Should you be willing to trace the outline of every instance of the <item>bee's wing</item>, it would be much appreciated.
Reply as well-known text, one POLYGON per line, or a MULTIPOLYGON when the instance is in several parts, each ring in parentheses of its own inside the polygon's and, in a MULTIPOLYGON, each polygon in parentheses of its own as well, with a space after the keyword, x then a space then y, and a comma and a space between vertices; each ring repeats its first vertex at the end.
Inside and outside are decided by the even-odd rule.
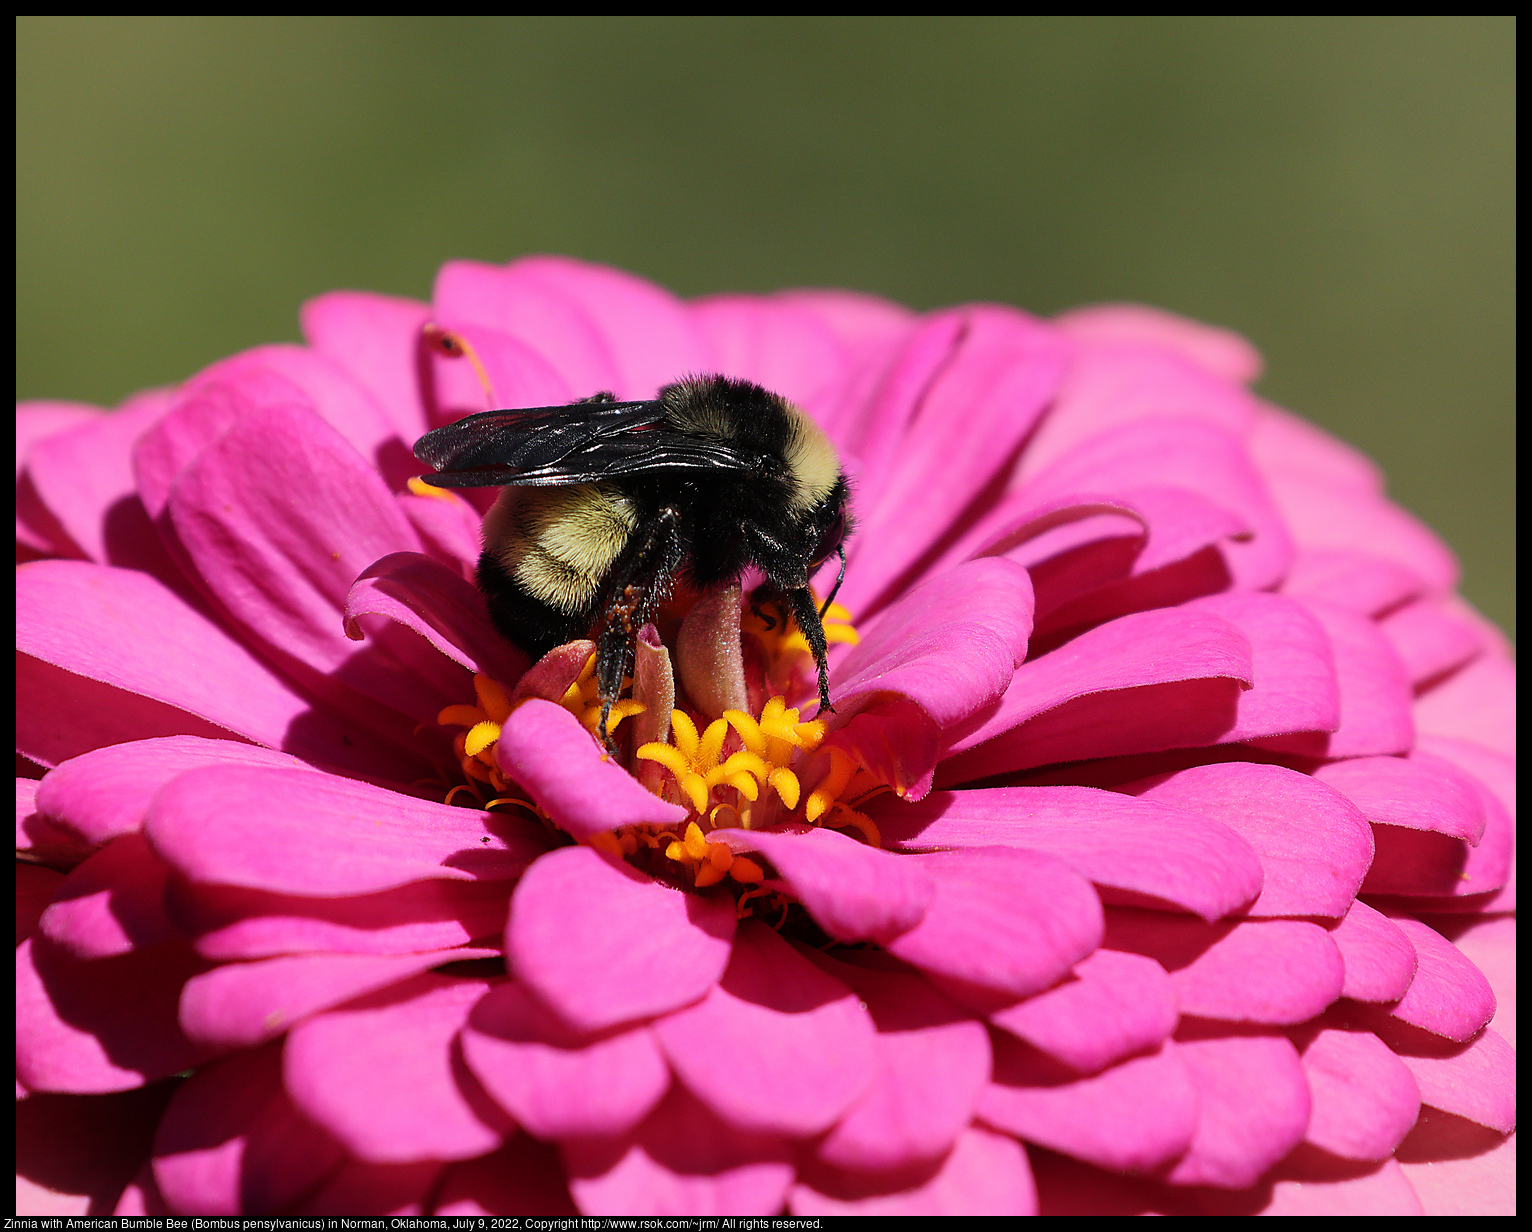
POLYGON ((421 478, 437 487, 552 486, 590 483, 617 476, 655 470, 748 469, 755 459, 726 443, 677 432, 662 424, 663 406, 657 401, 639 402, 585 402, 564 406, 482 412, 434 430, 415 443, 414 455, 438 472, 421 478))

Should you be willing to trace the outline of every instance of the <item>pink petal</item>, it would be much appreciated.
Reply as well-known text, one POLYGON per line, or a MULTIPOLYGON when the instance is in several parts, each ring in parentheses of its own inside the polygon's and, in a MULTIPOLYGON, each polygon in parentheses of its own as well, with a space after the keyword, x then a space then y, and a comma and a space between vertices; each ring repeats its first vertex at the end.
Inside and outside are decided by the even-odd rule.
POLYGON ((1369 1002, 1393 1002, 1404 996, 1415 976, 1418 964, 1415 948, 1394 922, 1359 899, 1353 903, 1347 915, 1330 933, 1345 964, 1344 997, 1369 1002))
POLYGON ((301 306, 300 318, 303 334, 313 349, 344 369, 350 378, 369 392, 401 440, 411 442, 429 426, 420 400, 416 366, 421 329, 429 317, 429 306, 416 301, 368 293, 337 291, 320 295, 301 306))
POLYGON ((693 323, 706 339, 719 373, 752 381, 786 397, 813 414, 827 390, 837 387, 844 379, 852 357, 831 328, 814 313, 780 298, 722 294, 693 301, 687 306, 693 323))
POLYGON ((43 938, 31 938, 17 947, 17 1076, 28 1088, 38 1091, 104 1092, 131 1089, 189 1069, 207 1059, 207 1051, 189 1041, 176 1026, 176 1002, 184 980, 204 967, 186 949, 171 944, 97 960, 76 960, 43 938))
POLYGON ((84 1095, 33 1094, 15 1104, 16 1163, 15 1213, 22 1215, 81 1215, 111 1211, 140 1168, 147 1174, 150 1144, 170 1093, 165 1083, 116 1093, 84 1095))
POLYGON ((939 988, 965 1005, 1001 1003, 1048 988, 1101 943, 1102 907, 1092 887, 1060 860, 1040 852, 991 846, 908 856, 936 883, 936 898, 918 925, 885 943, 890 952, 924 971, 939 988))
POLYGON ((1432 831, 1477 844, 1485 832, 1486 818, 1484 807, 1469 776, 1440 760, 1424 754, 1408 758, 1366 757, 1334 762, 1315 768, 1314 777, 1349 798, 1372 824, 1432 831))
POLYGON ((1321 1012, 1340 995, 1344 974, 1339 952, 1324 929, 1305 921, 1275 920, 1210 925, 1181 916, 1114 908, 1108 910, 1105 947, 1139 953, 1155 959, 1169 972, 1176 989, 1182 1014, 1228 1021, 1285 1024, 1305 1021, 1321 1012))
POLYGON ((379 746, 375 737, 350 720, 322 711, 206 615, 148 575, 76 562, 38 561, 17 569, 18 648, 25 657, 18 663, 19 748, 43 764, 52 766, 96 747, 167 735, 193 735, 213 739, 233 735, 332 765, 403 778, 428 768, 403 751, 379 746), (216 664, 216 672, 186 672, 185 662, 216 664))
POLYGON ((1137 421, 1167 416, 1192 417, 1241 435, 1252 423, 1256 414, 1256 402, 1244 389, 1211 375, 1205 368, 1159 346, 1144 342, 1077 339, 1078 351, 1063 392, 1045 424, 1029 446, 1022 471, 1026 477, 1036 473, 1080 442, 1100 434, 1120 431, 1137 421))
POLYGON ((498 956, 498 950, 458 948, 415 954, 394 955, 316 954, 283 956, 262 961, 224 964, 188 980, 181 994, 179 1020, 183 1030, 193 1041, 223 1048, 251 1048, 284 1034, 294 1023, 314 1013, 398 983, 445 963, 498 956))
MULTIPOLYGON (((479 365, 472 365, 465 355, 446 356, 437 351, 432 357, 438 374, 445 364, 455 365, 461 370, 457 375, 468 396, 461 408, 470 413, 507 407, 536 407, 568 404, 576 397, 569 383, 551 362, 533 347, 502 331, 459 322, 450 313, 440 312, 435 324, 448 330, 473 353, 479 365), (478 374, 481 368, 490 383, 487 392, 480 384, 478 374)), ((439 415, 456 411, 460 401, 450 393, 443 397, 439 399, 448 405, 438 408, 439 415)))
POLYGON ((170 1210, 209 1216, 257 1215, 278 1213, 325 1179, 343 1160, 344 1153, 334 1138, 297 1111, 281 1085, 281 1049, 273 1047, 241 1052, 197 1071, 177 1088, 155 1136, 154 1180, 170 1210))
POLYGON ((1260 747, 1303 755, 1336 758, 1404 753, 1413 745, 1414 729, 1410 709, 1413 698, 1404 665, 1377 625, 1369 619, 1307 599, 1303 604, 1323 627, 1331 642, 1340 697, 1340 724, 1327 735, 1313 734, 1273 737, 1257 741, 1260 747))
POLYGON ((1487 1029, 1464 1045, 1448 1046, 1406 1048, 1397 1038, 1389 1042, 1418 1083, 1422 1103, 1503 1133, 1510 1133, 1516 1127, 1516 1054, 1494 1029, 1487 1029))
POLYGON ((1421 595, 1426 585, 1418 575, 1399 562, 1371 555, 1360 549, 1301 549, 1282 585, 1283 592, 1297 598, 1312 599, 1361 615, 1375 618, 1421 595))
POLYGON ((519 259, 508 267, 505 275, 516 284, 524 282, 573 306, 594 325, 609 350, 617 372, 613 390, 619 399, 652 398, 660 386, 690 374, 710 372, 715 366, 711 352, 681 302, 663 289, 621 270, 560 257, 536 256, 519 259))
POLYGON ((86 558, 99 563, 151 570, 163 578, 173 577, 173 569, 137 497, 131 463, 132 443, 167 411, 171 400, 166 393, 140 394, 112 414, 93 416, 35 442, 26 455, 26 473, 31 486, 59 526, 86 558))
POLYGON ((1081 1074, 1095 1073, 1128 1056, 1153 1049, 1175 1030, 1179 1017, 1176 989, 1163 967, 1148 957, 1100 948, 1076 966, 1070 977, 1052 988, 990 1014, 989 1021, 1081 1074))
POLYGON ((1316 1032, 1307 1027, 1295 1032, 1312 1098, 1312 1110, 1305 1141, 1343 1159, 1376 1160, 1387 1159, 1416 1122, 1420 1105, 1420 1091, 1407 1066, 1375 1035, 1366 1031, 1326 1027, 1316 1032))
POLYGON ((952 359, 925 390, 888 471, 858 493, 859 534, 877 549, 857 552, 854 591, 848 574, 846 603, 856 612, 883 605, 897 580, 907 575, 956 523, 979 494, 1005 470, 1055 394, 1063 377, 1069 351, 1052 329, 1013 310, 975 306, 964 311, 964 328, 952 359))
POLYGON ((1019 669, 998 708, 985 722, 951 740, 950 753, 939 770, 937 784, 955 783, 1053 762, 1213 743, 1232 726, 1238 692, 1253 679, 1250 642, 1233 624, 1211 613, 1179 610, 1136 613, 1100 626, 1019 669), (1169 689, 1145 686, 1175 685, 1169 689))
POLYGON ((1014 1139, 975 1126, 965 1131, 935 1173, 918 1185, 893 1192, 874 1192, 856 1196, 831 1196, 802 1181, 793 1188, 789 1206, 795 1216, 848 1215, 883 1217, 920 1217, 966 1215, 1024 1216, 1037 1214, 1036 1194, 1026 1153, 1014 1139))
POLYGON ((910 861, 873 848, 837 832, 810 826, 793 826, 777 832, 724 830, 715 832, 712 841, 724 841, 737 852, 759 851, 773 864, 796 897, 826 932, 841 942, 880 941, 916 926, 924 915, 937 893, 931 879, 910 861))
POLYGON ((1172 904, 1210 921, 1227 915, 1253 900, 1262 887, 1263 872, 1253 848, 1225 826, 1181 809, 1172 809, 1095 788, 1060 786, 981 789, 936 793, 917 804, 874 801, 867 810, 879 826, 886 845, 898 851, 1001 844, 1051 853, 1097 885, 1105 902, 1172 904))
POLYGON ((1514 910, 1514 888, 1509 886, 1514 848, 1514 820, 1497 797, 1469 778, 1484 816, 1484 829, 1476 847, 1466 846, 1466 841, 1431 832, 1384 825, 1375 826, 1377 853, 1363 890, 1369 893, 1411 896, 1393 899, 1396 906, 1415 905, 1431 912, 1483 907, 1488 893, 1507 887, 1495 900, 1497 909, 1514 910))
POLYGON ((169 869, 138 833, 119 837, 76 867, 62 882, 40 920, 40 933, 78 959, 104 958, 179 939, 180 934, 166 913, 164 896, 169 869))
POLYGON ((1236 1189, 1251 1185, 1301 1140, 1311 1116, 1311 1099, 1301 1061, 1292 1043, 1282 1036, 1238 1035, 1180 1039, 1176 1050, 1187 1065, 1197 1089, 1200 1110, 1196 1134, 1189 1149, 1167 1176, 1177 1185, 1208 1185, 1236 1189))
POLYGON ((1295 540, 1305 549, 1355 549, 1399 563, 1424 578, 1431 590, 1438 593, 1454 589, 1459 573, 1455 559, 1438 537, 1404 510, 1372 493, 1287 471, 1267 472, 1269 490, 1295 540))
POLYGON ((511 970, 566 1022, 577 1030, 592 1031, 677 1009, 703 998, 725 971, 735 931, 734 903, 727 895, 702 896, 680 893, 653 881, 625 865, 610 862, 589 848, 562 848, 537 861, 521 879, 512 898, 505 948, 511 970))
POLYGON ((593 1035, 572 1031, 533 998, 521 985, 511 982, 495 987, 475 1006, 461 1038, 466 1061, 485 1088, 515 1120, 540 1139, 627 1135, 653 1110, 670 1086, 670 1073, 651 1031, 645 1025, 593 1035))
POLYGON ((487 981, 423 975, 393 988, 358 999, 347 1008, 327 1011, 301 1021, 289 1033, 283 1059, 284 1083, 295 1104, 308 1116, 335 1135, 361 1160, 379 1163, 468 1158, 497 1148, 510 1126, 454 1054, 453 1042, 475 1004, 491 986, 487 981))
POLYGON ((16 944, 36 933, 38 920, 51 901, 64 875, 56 870, 39 865, 18 861, 15 866, 16 912, 16 944))
POLYGON ((1495 1010, 1495 997, 1485 977, 1452 943, 1424 923, 1404 915, 1393 915, 1393 922, 1406 936, 1416 950, 1418 961, 1416 976, 1405 995, 1392 1010, 1393 1017, 1406 1024, 1457 1041, 1469 1040, 1488 1023, 1495 1010))
POLYGON ((1234 383, 1250 384, 1260 376, 1264 362, 1255 347, 1237 333, 1205 324, 1154 307, 1128 303, 1108 303, 1073 309, 1055 318, 1055 322, 1067 335, 1092 344, 1145 342, 1175 352, 1213 374, 1234 383))
POLYGON ((1251 916, 1345 916, 1361 884, 1373 857, 1372 833, 1360 811, 1340 793, 1306 776, 1279 766, 1240 762, 1202 765, 1122 788, 1125 792, 1161 805, 1201 814, 1226 825, 1244 838, 1259 855, 1265 878, 1260 897, 1247 911, 1251 916))
POLYGON ((1159 1166, 1180 1156, 1192 1141, 1198 1125, 1197 1093, 1179 1048, 1167 1041, 1146 1055, 1135 1057, 1090 1076, 1082 1076, 1015 1039, 997 1038, 995 1076, 980 1097, 979 1112, 984 1121, 1027 1140, 1113 1171, 1140 1171, 1159 1166))
POLYGON ((1252 645, 1253 687, 1238 695, 1236 722, 1220 737, 1223 744, 1291 732, 1334 732, 1340 723, 1340 695, 1334 656, 1324 628, 1301 604, 1282 596, 1258 593, 1228 593, 1192 600, 1181 610, 1200 610, 1224 617, 1246 634, 1252 645))
POLYGON ((815 961, 851 987, 863 1001, 876 1024, 874 1078, 868 1090, 817 1145, 817 1157, 823 1163, 855 1171, 885 1172, 941 1156, 959 1140, 990 1072, 990 1043, 984 1027, 922 980, 902 972, 878 970, 837 962, 826 957, 815 961))
POLYGON ((213 765, 305 768, 305 764, 291 755, 230 740, 210 740, 192 736, 174 736, 105 746, 67 761, 49 773, 38 787, 38 810, 92 846, 100 846, 121 835, 141 831, 151 798, 163 785, 186 770, 213 765))
POLYGON ((374 562, 355 579, 346 598, 344 612, 348 637, 360 640, 362 631, 357 619, 367 615, 384 616, 415 632, 445 658, 507 684, 519 678, 527 669, 527 657, 498 634, 489 622, 482 595, 472 583, 446 566, 417 553, 393 553, 374 562))
POLYGON ((1264 474, 1300 478, 1342 492, 1381 498, 1386 484, 1381 470, 1371 458, 1310 422, 1270 403, 1259 403, 1257 418, 1245 440, 1264 474))
POLYGON ((194 948, 203 957, 221 960, 243 960, 313 953, 406 955, 461 946, 503 932, 511 884, 506 881, 447 881, 431 878, 372 894, 323 897, 275 894, 265 891, 173 881, 169 888, 170 907, 177 924, 194 937, 194 948))
POLYGON ((579 840, 626 824, 678 825, 685 820, 685 810, 651 794, 616 763, 608 759, 596 741, 570 713, 554 703, 533 699, 518 707, 504 724, 496 751, 503 773, 521 783, 552 822, 579 840))
MULTIPOLYGON (((454 321, 477 323, 509 334, 544 356, 580 398, 616 386, 619 372, 609 342, 586 311, 557 286, 529 275, 533 272, 515 264, 508 268, 463 261, 449 261, 438 273, 433 298, 438 311, 454 321)), ((652 397, 652 389, 632 396, 652 397)))
POLYGON ((513 1137, 497 1152, 451 1165, 437 1193, 433 1208, 438 1216, 495 1216, 505 1210, 514 1209, 529 1217, 544 1216, 570 1217, 578 1214, 564 1181, 562 1164, 554 1147, 523 1134, 513 1137))
POLYGON ((1468 740, 1512 757, 1515 752, 1516 665, 1504 655, 1486 653, 1422 694, 1414 704, 1415 721, 1420 733, 1468 740))
POLYGON ((739 929, 727 972, 706 997, 655 1022, 654 1030, 675 1074, 695 1096, 727 1123, 746 1129, 802 1137, 827 1129, 870 1088, 875 1071, 872 1049, 874 1030, 867 1012, 849 988, 810 963, 767 927, 749 921, 739 929))
POLYGON ((425 1213, 427 1201, 435 1190, 444 1167, 440 1161, 430 1160, 400 1164, 378 1164, 353 1159, 345 1162, 322 1186, 283 1213, 292 1216, 417 1216, 425 1213))
POLYGON ((583 1215, 618 1213, 637 1216, 709 1216, 772 1215, 782 1210, 794 1172, 788 1144, 779 1138, 739 1127, 718 1118, 678 1083, 636 1134, 622 1139, 571 1139, 561 1146, 571 1193, 583 1215))
POLYGON ((545 848, 530 822, 511 827, 492 815, 421 800, 361 783, 311 772, 255 768, 206 769, 186 772, 158 793, 150 809, 145 831, 157 852, 191 880, 319 897, 368 893, 428 878, 504 880, 516 877, 545 848))
POLYGON ((1381 622, 1381 627, 1404 664, 1409 680, 1417 687, 1467 663, 1480 653, 1483 643, 1478 630, 1468 622, 1453 614, 1440 599, 1421 599, 1389 613, 1381 622))

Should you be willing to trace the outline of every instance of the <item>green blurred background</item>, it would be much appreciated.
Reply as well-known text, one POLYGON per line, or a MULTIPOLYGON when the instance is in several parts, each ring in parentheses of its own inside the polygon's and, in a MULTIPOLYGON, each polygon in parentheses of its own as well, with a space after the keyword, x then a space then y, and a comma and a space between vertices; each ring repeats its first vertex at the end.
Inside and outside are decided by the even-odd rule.
POLYGON ((1384 464, 1394 497, 1436 527, 1462 556, 1468 598, 1513 630, 1514 18, 1326 19, 901 19, 23 18, 18 21, 18 395, 114 403, 140 387, 174 382, 220 356, 264 341, 296 339, 297 304, 320 291, 344 286, 428 298, 436 266, 454 256, 500 262, 527 251, 562 252, 628 267, 684 294, 827 284, 869 290, 924 308, 971 299, 1003 300, 1043 314, 1102 299, 1142 300, 1242 331, 1269 360, 1261 392, 1352 441, 1384 464))

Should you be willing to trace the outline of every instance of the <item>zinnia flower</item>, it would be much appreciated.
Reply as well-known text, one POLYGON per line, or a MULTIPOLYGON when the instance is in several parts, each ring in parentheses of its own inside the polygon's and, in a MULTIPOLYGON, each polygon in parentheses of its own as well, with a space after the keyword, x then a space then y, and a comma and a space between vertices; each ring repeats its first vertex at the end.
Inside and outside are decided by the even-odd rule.
POLYGON ((431 304, 336 292, 305 307, 305 345, 258 348, 116 410, 32 403, 18 413, 18 1092, 23 1210, 198 1214, 1318 1213, 1510 1212, 1512 960, 1513 668, 1504 638, 1455 595, 1455 561, 1432 534, 1387 500, 1368 460, 1246 390, 1260 360, 1240 338, 1150 309, 1106 306, 1046 321, 988 304, 924 314, 838 291, 682 301, 627 274, 556 258, 446 266, 431 304), (826 429, 851 477, 857 521, 829 653, 835 711, 812 721, 813 667, 793 629, 726 590, 643 630, 612 757, 591 736, 590 643, 560 647, 535 666, 493 631, 472 580, 486 505, 414 483, 416 438, 473 410, 563 403, 604 390, 633 399, 697 372, 748 378, 793 400, 826 429))

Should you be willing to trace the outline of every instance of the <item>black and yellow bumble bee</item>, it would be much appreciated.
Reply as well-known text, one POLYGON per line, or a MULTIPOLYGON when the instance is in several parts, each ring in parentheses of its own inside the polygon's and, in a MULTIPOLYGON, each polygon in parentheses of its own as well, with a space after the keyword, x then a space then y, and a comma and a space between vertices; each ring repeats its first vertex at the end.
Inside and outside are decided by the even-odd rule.
POLYGON ((597 642, 596 676, 602 709, 599 733, 605 741, 610 708, 632 666, 637 635, 679 580, 702 592, 735 581, 753 563, 790 607, 816 659, 821 709, 831 707, 822 616, 844 576, 848 488, 835 449, 818 425, 786 399, 748 381, 705 375, 666 385, 654 400, 618 402, 610 392, 561 406, 476 413, 426 434, 415 444, 414 455, 437 473, 422 478, 439 488, 505 486, 483 523, 485 543, 476 574, 496 629, 534 658, 581 635, 597 642), (838 553, 841 570, 824 609, 816 610, 807 583, 817 568, 838 553))

